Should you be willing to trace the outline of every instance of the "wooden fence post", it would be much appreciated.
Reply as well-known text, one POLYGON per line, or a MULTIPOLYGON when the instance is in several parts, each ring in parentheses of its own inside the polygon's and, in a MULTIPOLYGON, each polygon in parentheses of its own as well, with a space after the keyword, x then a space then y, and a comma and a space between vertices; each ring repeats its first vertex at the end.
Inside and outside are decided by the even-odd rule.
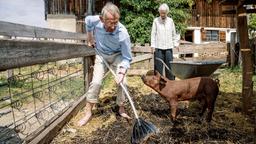
POLYGON ((235 41, 236 37, 236 34, 235 33, 231 33, 231 37, 230 48, 230 66, 233 67, 237 65, 236 61, 238 61, 236 59, 240 58, 238 57, 240 56, 236 55, 236 39, 235 41))
POLYGON ((228 54, 227 57, 227 61, 229 68, 231 65, 231 45, 228 41, 227 46, 227 50, 228 54))
MULTIPOLYGON (((9 78, 13 76, 14 74, 14 70, 12 69, 8 69, 7 72, 7 78, 9 78)), ((3 39, 8 40, 12 39, 11 38, 11 36, 3 36, 3 39)))
POLYGON ((256 144, 256 136, 255 138, 256 134, 256 116, 254 116, 254 144, 256 144))
POLYGON ((255 41, 252 48, 253 52, 252 56, 253 58, 253 73, 256 74, 256 39, 253 41, 255 41))
POLYGON ((94 57, 96 56, 91 56, 89 57, 85 57, 83 58, 84 64, 83 62, 84 70, 84 92, 87 92, 89 88, 89 85, 92 79, 93 73, 93 69, 94 57))
POLYGON ((252 57, 252 52, 249 46, 248 34, 247 19, 246 11, 245 6, 244 8, 242 4, 237 8, 237 29, 239 36, 239 41, 242 58, 242 67, 243 65, 242 77, 243 81, 242 82, 242 96, 243 108, 243 112, 244 114, 248 114, 251 112, 252 104, 253 87, 252 78, 253 71, 252 68, 252 62, 251 55, 252 57))

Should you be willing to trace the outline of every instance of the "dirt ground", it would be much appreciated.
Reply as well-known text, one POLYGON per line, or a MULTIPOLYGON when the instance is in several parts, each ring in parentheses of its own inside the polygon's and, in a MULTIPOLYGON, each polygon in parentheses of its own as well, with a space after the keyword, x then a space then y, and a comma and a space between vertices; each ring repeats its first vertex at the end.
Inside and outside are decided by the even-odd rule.
MULTIPOLYGON (((173 144, 188 143, 213 144, 231 144, 235 143, 244 144, 251 144, 255 142, 255 135, 254 130, 255 128, 253 116, 248 116, 242 115, 241 90, 237 90, 230 81, 225 81, 225 79, 235 80, 238 77, 234 75, 222 75, 222 72, 219 77, 220 81, 220 93, 217 98, 213 119, 209 125, 205 120, 205 117, 199 118, 198 115, 200 108, 199 103, 196 101, 190 103, 188 109, 184 108, 184 105, 180 102, 178 114, 178 119, 175 124, 170 120, 169 113, 169 108, 167 104, 159 95, 149 88, 144 85, 138 76, 129 77, 128 79, 129 91, 135 103, 135 106, 138 111, 139 116, 155 125, 158 129, 159 133, 147 139, 144 143, 151 144, 164 144, 168 143, 173 144)), ((52 142, 52 144, 71 144, 75 143, 84 144, 101 144, 105 143, 110 144, 126 144, 130 143, 134 120, 128 121, 120 117, 117 113, 117 108, 115 104, 115 100, 116 94, 113 82, 103 89, 100 96, 101 101, 94 110, 93 118, 86 126, 80 127, 76 126, 77 122, 83 115, 82 110, 62 129, 58 135, 52 142)), ((134 117, 128 102, 127 103, 127 109, 130 115, 134 117)), ((255 98, 254 96, 253 101, 255 107, 255 98)))

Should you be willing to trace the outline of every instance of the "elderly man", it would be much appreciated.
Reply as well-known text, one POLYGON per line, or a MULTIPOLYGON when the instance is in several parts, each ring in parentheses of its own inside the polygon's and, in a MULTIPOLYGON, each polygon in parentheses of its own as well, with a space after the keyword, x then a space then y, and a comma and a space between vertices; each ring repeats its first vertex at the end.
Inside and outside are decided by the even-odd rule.
MULTIPOLYGON (((120 13, 118 7, 111 3, 107 3, 102 10, 101 15, 91 16, 87 16, 85 20, 88 39, 88 46, 97 48, 96 49, 100 52, 103 57, 114 70, 116 70, 117 80, 117 84, 124 82, 125 84, 125 75, 132 59, 130 37, 128 33, 126 28, 119 22, 120 17, 120 13), (95 41, 93 40, 95 36, 95 41), (94 44, 96 40, 96 45, 94 44)), ((85 108, 85 115, 78 123, 79 126, 83 126, 89 121, 92 116, 92 109, 94 105, 98 102, 98 98, 100 91, 104 75, 108 70, 104 63, 96 53, 96 56, 93 74, 93 78, 90 84, 88 92, 86 93, 87 97, 87 102, 85 108)), ((125 98, 124 92, 118 84, 118 93, 117 97, 116 102, 119 107, 119 114, 123 117, 130 119, 130 118, 125 112, 124 106, 125 98)))
MULTIPOLYGON (((169 9, 168 5, 164 3, 160 5, 159 10, 160 17, 155 18, 153 22, 151 34, 151 45, 154 49, 154 66, 155 70, 159 72, 162 76, 164 74, 163 71, 163 61, 171 70, 171 65, 170 61, 173 61, 173 48, 178 48, 179 43, 178 42, 179 38, 177 34, 176 33, 175 25, 172 19, 166 15, 169 13, 169 9)), ((165 74, 168 79, 173 80, 175 79, 174 75, 167 69, 165 69, 165 74)))

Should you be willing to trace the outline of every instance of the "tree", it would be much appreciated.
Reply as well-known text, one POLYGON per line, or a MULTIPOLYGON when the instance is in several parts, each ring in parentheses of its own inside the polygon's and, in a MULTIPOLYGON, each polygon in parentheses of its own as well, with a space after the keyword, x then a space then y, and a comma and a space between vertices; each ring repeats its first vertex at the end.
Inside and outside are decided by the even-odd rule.
POLYGON ((150 41, 150 36, 153 19, 158 16, 159 16, 158 11, 158 7, 163 3, 167 3, 170 9, 169 16, 172 17, 175 23, 178 32, 182 35, 184 35, 187 24, 186 25, 187 20, 191 17, 191 7, 193 3, 193 0, 120 0, 121 9, 120 7, 122 18, 121 16, 121 21, 127 28, 131 37, 132 42, 135 43, 142 43, 140 44, 149 43, 150 41))
POLYGON ((252 39, 250 38, 255 38, 256 36, 256 14, 250 14, 249 17, 248 32, 249 30, 249 38, 252 39))

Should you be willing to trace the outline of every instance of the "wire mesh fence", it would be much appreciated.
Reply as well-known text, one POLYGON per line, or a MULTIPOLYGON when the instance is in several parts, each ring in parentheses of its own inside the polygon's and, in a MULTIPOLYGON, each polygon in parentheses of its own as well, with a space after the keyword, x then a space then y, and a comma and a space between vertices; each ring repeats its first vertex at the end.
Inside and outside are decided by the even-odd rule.
POLYGON ((84 80, 83 63, 82 58, 73 59, 51 62, 44 64, 18 68, 0 72, 0 141, 3 142, 20 143, 32 135, 34 135, 54 121, 58 116, 65 112, 71 104, 84 94, 84 90, 85 84, 84 80))

